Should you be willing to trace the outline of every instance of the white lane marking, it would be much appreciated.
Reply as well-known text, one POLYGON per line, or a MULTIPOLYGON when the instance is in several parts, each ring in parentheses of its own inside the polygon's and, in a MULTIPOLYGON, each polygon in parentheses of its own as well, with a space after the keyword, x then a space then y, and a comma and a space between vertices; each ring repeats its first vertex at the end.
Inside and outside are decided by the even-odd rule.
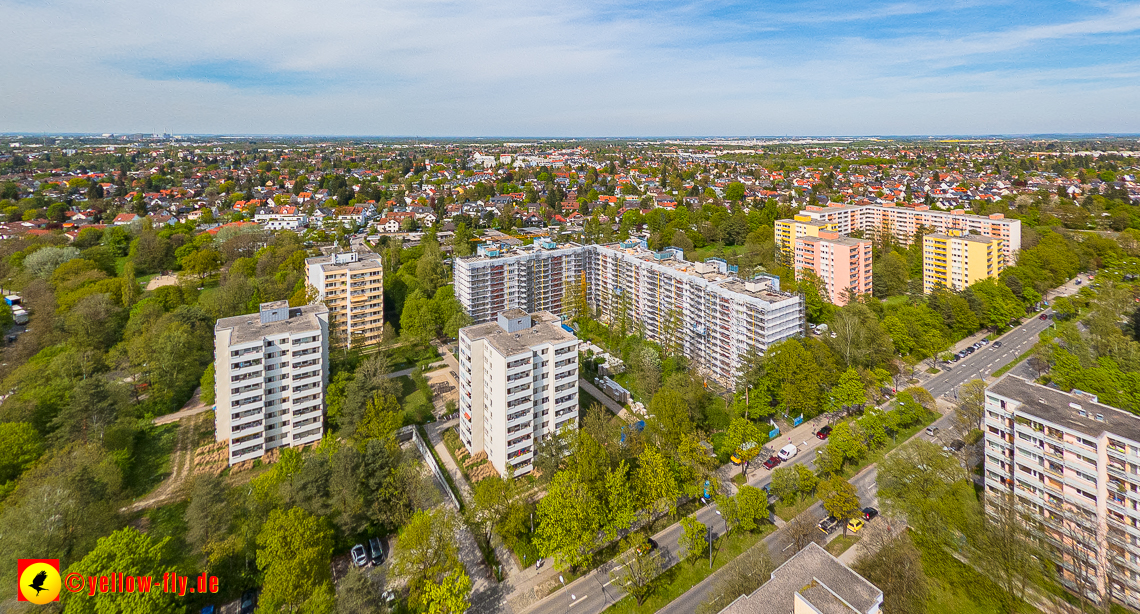
POLYGON ((586 599, 589 595, 584 595, 579 598, 575 598, 572 594, 572 603, 567 607, 572 607, 577 604, 586 599))

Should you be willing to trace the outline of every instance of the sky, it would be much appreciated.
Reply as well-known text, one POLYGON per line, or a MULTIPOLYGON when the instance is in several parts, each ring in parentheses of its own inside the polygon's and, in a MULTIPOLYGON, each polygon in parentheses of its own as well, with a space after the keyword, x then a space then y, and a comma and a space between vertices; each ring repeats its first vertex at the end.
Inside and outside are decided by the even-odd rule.
POLYGON ((369 136, 759 136, 1096 133, 1140 133, 1140 3, 975 0, 784 2, 569 0, 404 1, 360 0, 103 0, 0 0, 4 47, 0 70, 0 132, 350 135, 369 136))

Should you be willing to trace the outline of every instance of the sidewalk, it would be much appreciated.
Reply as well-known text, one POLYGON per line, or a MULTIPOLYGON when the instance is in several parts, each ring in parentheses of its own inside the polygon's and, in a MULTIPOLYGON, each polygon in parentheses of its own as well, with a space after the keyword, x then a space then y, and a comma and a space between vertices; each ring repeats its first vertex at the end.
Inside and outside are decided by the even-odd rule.
POLYGON ((620 417, 628 423, 635 423, 638 419, 614 400, 596 387, 584 378, 579 378, 579 387, 584 390, 591 396, 615 414, 620 417))

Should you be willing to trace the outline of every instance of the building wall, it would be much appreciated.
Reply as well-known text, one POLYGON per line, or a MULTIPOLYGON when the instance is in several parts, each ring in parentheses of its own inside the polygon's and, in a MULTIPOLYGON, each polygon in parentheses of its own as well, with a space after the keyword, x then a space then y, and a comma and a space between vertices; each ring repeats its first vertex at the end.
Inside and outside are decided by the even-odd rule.
POLYGON ((958 292, 978 281, 988 278, 997 277, 1004 268, 1004 255, 1000 239, 993 237, 982 237, 975 235, 960 237, 938 234, 923 236, 923 273, 924 293, 930 293, 940 286, 958 292))
POLYGON ((316 289, 319 299, 330 308, 330 321, 338 338, 349 347, 356 345, 372 345, 380 343, 383 337, 383 265, 379 258, 365 259, 341 265, 332 265, 326 258, 311 258, 306 261, 306 284, 316 289))
POLYGON ((810 237, 801 237, 796 240, 794 268, 799 279, 803 270, 811 270, 821 279, 827 291, 829 300, 836 305, 842 306, 847 303, 848 289, 857 294, 870 294, 872 290, 872 243, 868 240, 861 240, 854 242, 845 238, 838 240, 810 237))
POLYGON ((324 392, 328 383, 328 334, 327 313, 323 309, 317 314, 318 328, 304 327, 240 343, 231 343, 236 329, 222 327, 215 330, 215 436, 217 441, 229 440, 229 464, 260 457, 269 449, 302 445, 320 440, 324 430, 324 392))

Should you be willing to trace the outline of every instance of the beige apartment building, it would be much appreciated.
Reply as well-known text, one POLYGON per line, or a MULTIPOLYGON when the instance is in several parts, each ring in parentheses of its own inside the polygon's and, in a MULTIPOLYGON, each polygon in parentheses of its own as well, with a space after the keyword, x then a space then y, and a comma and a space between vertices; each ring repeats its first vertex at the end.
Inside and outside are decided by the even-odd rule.
POLYGON ((1097 601, 1107 598, 1134 608, 1140 607, 1140 416, 1099 403, 1095 395, 1064 392, 1007 374, 987 388, 985 402, 985 464, 984 479, 988 507, 1012 497, 1016 505, 1032 520, 1040 523, 1046 540, 1054 550, 1060 578, 1073 591, 1083 591, 1097 601))
POLYGON ((336 344, 350 347, 381 343, 383 335, 383 262, 377 257, 363 257, 355 252, 345 252, 306 259, 306 284, 316 290, 318 299, 328 306, 331 330, 336 344))
POLYGON ((929 293, 939 288, 960 291, 980 280, 997 277, 1004 268, 1005 260, 1001 238, 953 232, 949 234, 931 234, 923 237, 923 277, 924 293, 929 293))

